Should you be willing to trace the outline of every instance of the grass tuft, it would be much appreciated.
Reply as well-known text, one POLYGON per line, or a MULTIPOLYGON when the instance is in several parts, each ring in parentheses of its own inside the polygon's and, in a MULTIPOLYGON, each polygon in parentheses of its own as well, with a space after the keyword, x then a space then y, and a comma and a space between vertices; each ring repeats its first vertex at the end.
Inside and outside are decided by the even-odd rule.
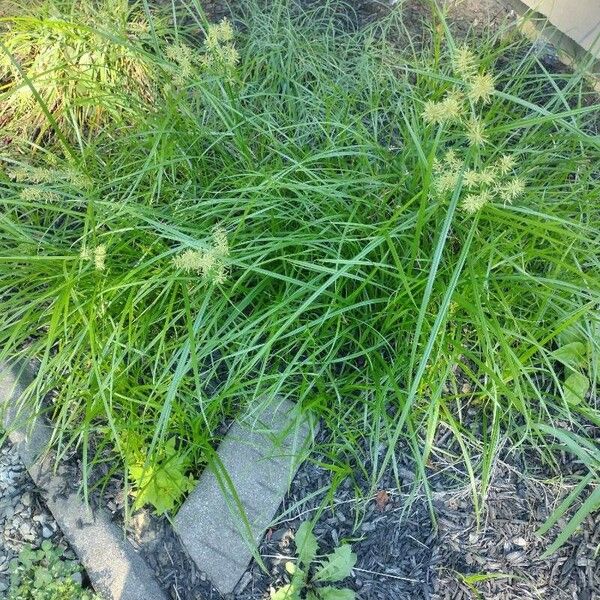
MULTIPOLYGON (((598 102, 586 90, 583 74, 550 74, 523 40, 514 34, 456 41, 439 13, 418 47, 407 42, 401 6, 382 22, 359 31, 340 19, 334 3, 306 12, 281 1, 264 10, 251 1, 231 31, 229 23, 210 27, 191 1, 169 27, 149 22, 147 47, 106 43, 97 73, 111 72, 107 94, 124 87, 130 92, 101 116, 87 95, 65 98, 58 108, 48 100, 48 88, 75 77, 68 62, 55 73, 28 77, 49 111, 34 102, 3 111, 22 132, 47 131, 50 112, 67 140, 80 140, 69 153, 50 140, 31 157, 7 155, 0 196, 0 343, 2 358, 37 357, 41 373, 28 398, 39 405, 52 389, 51 408, 59 457, 82 448, 86 468, 103 461, 149 484, 138 457, 148 456, 154 470, 185 482, 209 456, 221 422, 280 397, 289 397, 321 421, 328 440, 320 449, 336 474, 363 468, 373 487, 387 468, 397 468, 398 441, 408 440, 421 476, 439 452, 437 432, 448 430, 456 439, 475 498, 485 493, 493 459, 504 437, 535 446, 550 463, 558 450, 555 431, 566 431, 598 449, 588 426, 600 424, 597 402, 600 286, 598 176, 600 145, 594 122, 598 102), (137 110, 151 98, 152 110, 137 110), (81 130, 97 132, 83 141, 81 130)), ((17 38, 3 43, 16 52, 31 40, 62 40, 67 33, 95 45, 97 22, 78 12, 56 35, 54 20, 14 20, 17 38)))

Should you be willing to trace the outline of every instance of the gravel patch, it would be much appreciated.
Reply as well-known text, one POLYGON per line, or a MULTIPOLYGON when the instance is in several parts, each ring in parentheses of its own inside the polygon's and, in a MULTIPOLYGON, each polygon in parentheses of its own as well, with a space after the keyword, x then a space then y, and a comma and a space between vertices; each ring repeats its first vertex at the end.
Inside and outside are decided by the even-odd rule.
POLYGON ((53 517, 46 507, 25 467, 22 463, 16 450, 9 441, 5 441, 0 448, 0 598, 7 592, 9 585, 9 564, 12 559, 16 558, 21 550, 27 547, 39 548, 44 540, 49 540, 57 547, 63 550, 63 558, 76 561, 76 555, 69 546, 53 517))

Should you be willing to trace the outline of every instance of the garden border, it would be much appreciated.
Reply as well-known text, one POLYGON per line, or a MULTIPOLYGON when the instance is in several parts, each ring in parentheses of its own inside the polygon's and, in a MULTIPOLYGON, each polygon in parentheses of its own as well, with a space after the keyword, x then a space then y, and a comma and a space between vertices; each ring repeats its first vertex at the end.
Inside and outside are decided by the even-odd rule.
POLYGON ((85 568, 95 590, 109 600, 166 600, 166 596, 144 560, 127 541, 124 534, 110 519, 109 515, 101 509, 93 511, 71 489, 71 483, 64 468, 55 469, 52 458, 44 453, 51 436, 51 429, 42 417, 17 408, 18 398, 35 377, 32 369, 27 363, 20 366, 0 363, 0 409, 4 404, 3 424, 20 457, 41 493, 49 509, 85 568))
POLYGON ((233 594, 253 557, 258 558, 257 547, 276 514, 304 457, 304 452, 313 432, 309 422, 298 413, 296 405, 289 400, 274 398, 272 402, 235 421, 221 443, 214 458, 204 470, 195 488, 185 501, 174 518, 174 529, 185 548, 200 570, 206 573, 214 586, 224 595, 233 594))
MULTIPOLYGON (((299 415, 293 401, 277 399, 233 423, 210 463, 204 470, 197 484, 174 518, 173 529, 189 556, 222 594, 232 594, 252 559, 257 556, 257 546, 275 515, 304 456, 302 451, 317 429, 299 415)), ((42 415, 35 415, 17 401, 36 376, 30 364, 0 362, 0 408, 4 428, 63 533, 83 564, 95 590, 108 600, 167 600, 167 596, 144 559, 127 540, 125 534, 102 508, 92 510, 72 487, 72 477, 65 467, 57 466, 47 452, 53 430, 42 415)))

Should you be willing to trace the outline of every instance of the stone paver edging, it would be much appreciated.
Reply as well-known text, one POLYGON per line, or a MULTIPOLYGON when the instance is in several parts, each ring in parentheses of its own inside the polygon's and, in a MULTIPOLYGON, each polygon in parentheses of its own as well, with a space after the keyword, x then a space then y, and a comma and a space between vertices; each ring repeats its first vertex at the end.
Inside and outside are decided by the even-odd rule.
MULTIPOLYGON (((299 417, 296 406, 291 401, 276 399, 265 408, 235 422, 201 476, 197 486, 184 503, 174 519, 175 530, 189 555, 222 594, 231 594, 246 570, 266 529, 272 522, 300 462, 301 451, 308 441, 311 429, 307 421, 299 417)), ((32 369, 0 364, 0 407, 5 429, 35 483, 41 490, 46 504, 85 568, 96 591, 108 600, 166 600, 166 596, 143 559, 125 539, 123 533, 102 509, 92 512, 73 489, 65 470, 60 467, 54 471, 51 458, 44 456, 51 434, 51 428, 42 417, 32 418, 30 413, 17 410, 18 399, 34 378, 32 369)))
POLYGON ((0 408, 4 409, 2 414, 4 425, 25 466, 36 484, 41 490, 45 501, 61 529, 83 564, 96 591, 107 600, 167 600, 147 564, 126 540, 123 533, 102 510, 93 511, 71 490, 71 486, 63 469, 54 470, 51 459, 43 455, 50 437, 51 429, 41 417, 31 418, 24 412, 17 413, 18 398, 34 378, 30 367, 21 368, 0 363, 0 408))
POLYGON ((275 398, 260 414, 254 414, 234 423, 220 445, 216 457, 203 472, 196 488, 190 495, 175 517, 175 529, 190 555, 200 570, 206 573, 214 586, 224 595, 232 594, 253 556, 258 543, 271 523, 288 489, 299 462, 300 451, 306 443, 310 434, 309 424, 300 418, 294 403, 275 398))

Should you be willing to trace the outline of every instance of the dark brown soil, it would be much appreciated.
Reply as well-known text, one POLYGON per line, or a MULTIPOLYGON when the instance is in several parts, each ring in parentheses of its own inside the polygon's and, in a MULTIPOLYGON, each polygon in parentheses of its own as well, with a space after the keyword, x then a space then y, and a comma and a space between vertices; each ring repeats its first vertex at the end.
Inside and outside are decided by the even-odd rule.
POLYGON ((443 556, 437 576, 435 600, 468 600, 475 597, 475 588, 485 600, 531 599, 564 600, 570 599, 591 600, 600 594, 600 566, 594 556, 600 544, 600 522, 591 515, 572 538, 551 557, 542 560, 541 555, 557 534, 560 527, 542 538, 535 533, 557 505, 557 500, 568 492, 568 487, 544 482, 543 478, 525 477, 520 474, 523 466, 499 462, 485 506, 484 517, 478 528, 469 496, 453 497, 439 505, 439 551, 443 556), (471 587, 462 578, 470 574, 491 575, 489 579, 471 587))

